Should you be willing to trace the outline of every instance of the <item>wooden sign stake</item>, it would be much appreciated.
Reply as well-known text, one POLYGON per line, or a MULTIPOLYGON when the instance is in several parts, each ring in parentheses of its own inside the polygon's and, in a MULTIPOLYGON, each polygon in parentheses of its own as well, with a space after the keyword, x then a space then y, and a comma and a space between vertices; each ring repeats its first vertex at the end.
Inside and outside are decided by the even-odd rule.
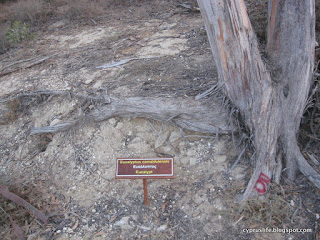
POLYGON ((143 183, 144 193, 144 204, 147 206, 149 203, 148 195, 147 184, 147 179, 143 179, 143 183))
POLYGON ((140 158, 142 159, 136 158, 117 158, 116 163, 116 168, 115 179, 143 179, 144 199, 144 204, 147 206, 150 202, 148 196, 147 183, 147 179, 174 179, 174 158, 140 158))

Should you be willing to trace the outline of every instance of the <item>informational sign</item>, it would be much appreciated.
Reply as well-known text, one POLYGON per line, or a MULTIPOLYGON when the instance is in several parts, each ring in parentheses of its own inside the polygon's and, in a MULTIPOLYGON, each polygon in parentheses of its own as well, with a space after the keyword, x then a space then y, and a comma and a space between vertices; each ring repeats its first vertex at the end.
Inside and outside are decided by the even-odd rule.
POLYGON ((116 173, 115 178, 120 179, 163 179, 174 178, 174 158, 160 158, 140 159, 118 158, 116 164, 116 173))

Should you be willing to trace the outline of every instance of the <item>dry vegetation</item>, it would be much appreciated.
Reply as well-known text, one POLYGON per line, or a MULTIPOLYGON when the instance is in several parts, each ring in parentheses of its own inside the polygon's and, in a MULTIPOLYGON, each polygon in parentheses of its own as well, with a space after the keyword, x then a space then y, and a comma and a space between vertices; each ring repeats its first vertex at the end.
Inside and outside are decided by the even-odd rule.
MULTIPOLYGON (((18 44, 11 45, 6 34, 14 22, 18 21, 23 24, 29 24, 31 32, 38 32, 40 35, 42 31, 46 31, 50 23, 62 20, 66 22, 70 26, 89 24, 95 24, 104 19, 120 19, 124 16, 138 14, 143 14, 147 12, 157 14, 154 10, 161 1, 157 2, 153 5, 148 4, 141 13, 135 12, 131 12, 127 8, 133 5, 140 6, 149 1, 141 0, 92 0, 94 1, 86 0, 25 0, 9 1, 4 0, 0 2, 0 53, 5 53, 9 48, 19 46, 18 44), (112 11, 117 7, 117 11, 112 11)), ((170 0, 165 2, 172 3, 177 3, 180 1, 174 1, 170 0)))

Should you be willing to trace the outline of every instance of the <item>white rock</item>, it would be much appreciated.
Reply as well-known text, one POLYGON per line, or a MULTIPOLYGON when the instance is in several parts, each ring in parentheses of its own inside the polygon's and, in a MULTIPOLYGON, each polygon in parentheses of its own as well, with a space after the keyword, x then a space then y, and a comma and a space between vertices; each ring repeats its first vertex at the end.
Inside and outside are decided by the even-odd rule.
POLYGON ((48 29, 49 30, 51 31, 57 29, 55 28, 60 28, 66 25, 66 24, 65 20, 60 20, 62 21, 59 21, 49 26, 48 29))
POLYGON ((157 229, 158 232, 166 230, 167 226, 168 225, 162 225, 158 228, 157 229))
POLYGON ((110 118, 108 122, 112 125, 115 125, 116 124, 116 120, 114 118, 110 118))
POLYGON ((94 89, 97 89, 101 87, 103 83, 103 82, 104 81, 100 80, 96 82, 93 86, 94 89))
POLYGON ((163 151, 167 153, 171 151, 173 149, 169 146, 165 146, 163 149, 163 151))
POLYGON ((216 155, 215 157, 214 155, 215 162, 218 163, 224 163, 226 161, 227 157, 226 155, 216 155))
POLYGON ((169 142, 171 143, 177 141, 181 136, 180 132, 178 131, 173 131, 170 136, 169 138, 169 142))
POLYGON ((53 126, 58 124, 62 122, 61 121, 60 119, 54 119, 50 124, 50 126, 53 126))
POLYGON ((162 132, 158 137, 155 142, 155 148, 158 148, 163 145, 168 138, 169 134, 169 131, 165 131, 167 132, 162 132))
POLYGON ((181 158, 180 161, 182 164, 186 164, 190 163, 189 158, 190 157, 183 157, 185 158, 181 158))
POLYGON ((131 226, 129 222, 130 218, 130 216, 125 216, 127 217, 124 217, 120 220, 115 223, 114 225, 116 226, 120 226, 122 230, 123 229, 129 230, 133 228, 133 226, 131 226))
POLYGON ((295 204, 293 200, 290 200, 290 204, 293 208, 295 204))
POLYGON ((196 154, 196 150, 194 149, 190 149, 187 151, 187 155, 190 156, 195 156, 196 154))
POLYGON ((123 122, 118 122, 117 126, 116 124, 116 129, 120 130, 121 128, 122 130, 123 124, 124 126, 123 122))
POLYGON ((87 85, 91 83, 94 79, 92 78, 90 78, 86 80, 85 83, 87 85))
POLYGON ((197 164, 197 158, 191 157, 190 156, 189 161, 190 165, 193 166, 197 164))

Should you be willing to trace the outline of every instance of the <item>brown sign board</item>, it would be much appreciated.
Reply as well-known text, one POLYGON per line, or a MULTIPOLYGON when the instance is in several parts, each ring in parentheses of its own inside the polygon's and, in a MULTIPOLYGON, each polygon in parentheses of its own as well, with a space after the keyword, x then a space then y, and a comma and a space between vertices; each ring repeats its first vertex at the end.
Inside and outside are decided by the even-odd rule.
POLYGON ((117 158, 116 163, 116 173, 115 178, 120 179, 163 179, 174 178, 174 158, 153 158, 147 159, 125 158, 117 158))

